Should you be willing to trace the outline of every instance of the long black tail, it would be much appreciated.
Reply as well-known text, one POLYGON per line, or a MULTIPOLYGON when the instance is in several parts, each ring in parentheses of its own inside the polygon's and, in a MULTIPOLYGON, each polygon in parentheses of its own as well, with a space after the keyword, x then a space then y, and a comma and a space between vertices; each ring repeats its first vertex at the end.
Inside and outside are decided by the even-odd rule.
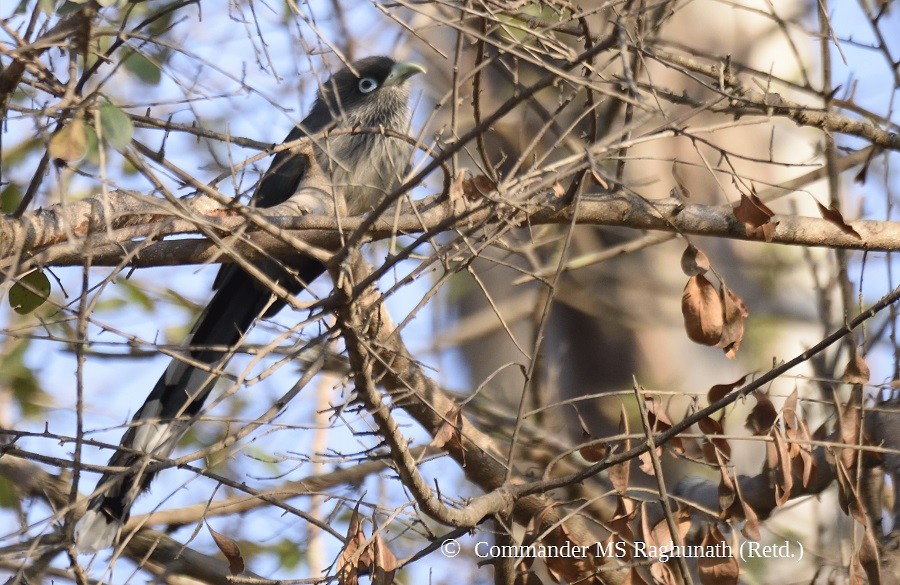
MULTIPOLYGON (((167 458, 189 426, 192 418, 199 412, 218 378, 213 371, 223 366, 242 337, 259 317, 274 315, 283 305, 249 275, 235 266, 225 266, 217 279, 217 291, 195 325, 185 344, 185 358, 174 358, 134 417, 117 450, 109 461, 109 466, 129 468, 126 472, 105 472, 98 483, 98 494, 91 499, 87 512, 75 527, 76 547, 83 552, 93 552, 111 546, 129 517, 131 505, 149 487, 154 475, 142 469, 150 460, 145 454, 158 458, 167 458)), ((303 258, 287 289, 295 292, 324 272, 324 266, 313 260, 303 258)), ((276 269, 268 271, 283 284, 287 280, 284 272, 276 269)))

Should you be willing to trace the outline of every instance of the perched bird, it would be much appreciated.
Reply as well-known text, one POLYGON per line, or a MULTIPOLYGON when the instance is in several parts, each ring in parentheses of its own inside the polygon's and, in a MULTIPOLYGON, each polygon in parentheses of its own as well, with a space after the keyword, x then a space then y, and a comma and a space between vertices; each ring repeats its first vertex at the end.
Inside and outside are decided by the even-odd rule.
MULTIPOLYGON (((413 149, 406 141, 377 132, 348 132, 359 128, 383 128, 404 132, 409 122, 409 78, 425 69, 414 63, 394 61, 387 57, 368 57, 341 69, 321 86, 309 115, 286 136, 286 142, 309 136, 318 173, 310 172, 309 149, 285 150, 276 155, 251 199, 251 205, 262 208, 278 205, 304 189, 316 174, 316 189, 320 189, 323 175, 335 197, 341 198, 349 214, 365 213, 399 186, 413 149)), ((257 318, 275 315, 285 304, 238 265, 222 266, 213 286, 215 293, 184 344, 184 358, 174 358, 134 417, 109 465, 128 470, 103 474, 86 513, 75 527, 76 548, 83 552, 93 552, 111 546, 128 519, 131 505, 148 487, 154 476, 144 469, 150 458, 167 458, 213 388, 217 378, 212 372, 222 367, 232 353, 222 348, 234 348, 257 318)), ((326 269, 319 261, 301 255, 285 267, 272 259, 256 265, 261 272, 294 295, 326 269)))

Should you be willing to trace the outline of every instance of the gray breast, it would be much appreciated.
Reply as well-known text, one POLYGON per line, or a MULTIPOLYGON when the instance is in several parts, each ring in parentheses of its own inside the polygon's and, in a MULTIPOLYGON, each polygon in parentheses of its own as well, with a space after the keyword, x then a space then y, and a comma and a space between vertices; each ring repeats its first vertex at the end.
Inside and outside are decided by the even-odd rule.
MULTIPOLYGON (((334 196, 344 201, 348 215, 356 215, 369 211, 401 184, 401 180, 410 161, 413 147, 405 141, 375 133, 366 132, 357 134, 335 133, 319 141, 316 156, 319 165, 330 178, 334 196)), ((382 127, 399 133, 407 130, 409 116, 407 107, 408 91, 403 88, 384 88, 376 103, 358 108, 346 116, 338 127, 343 130, 357 128, 377 129, 382 127)))

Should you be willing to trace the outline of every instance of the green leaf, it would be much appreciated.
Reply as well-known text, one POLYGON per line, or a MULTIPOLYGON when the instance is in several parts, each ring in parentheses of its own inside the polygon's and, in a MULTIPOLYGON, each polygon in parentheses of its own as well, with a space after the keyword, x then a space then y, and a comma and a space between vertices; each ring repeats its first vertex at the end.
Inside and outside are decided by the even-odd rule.
POLYGON ((99 165, 99 140, 95 128, 91 125, 85 125, 85 132, 87 148, 86 161, 95 165, 99 165))
POLYGON ((4 213, 11 213, 17 209, 20 202, 21 202, 23 195, 21 188, 16 183, 11 183, 0 192, 0 210, 4 213))
POLYGON ((75 162, 83 158, 87 152, 87 139, 84 121, 80 118, 75 118, 52 137, 48 146, 48 152, 51 158, 55 160, 61 160, 67 162, 75 162))
POLYGON ((51 288, 50 282, 46 275, 40 270, 35 270, 22 277, 10 288, 9 297, 8 299, 11 307, 19 314, 27 314, 33 311, 39 307, 46 301, 49 296, 51 288))
POLYGON ((55 0, 39 0, 38 4, 41 11, 45 13, 48 16, 53 16, 56 10, 55 5, 56 4, 55 0))
POLYGON ((132 281, 124 280, 120 280, 116 283, 121 286, 124 293, 128 300, 136 303, 144 309, 151 312, 155 307, 155 301, 139 286, 135 285, 132 281))
POLYGON ((301 547, 297 546, 297 544, 288 539, 283 539, 276 543, 272 551, 278 556, 283 567, 287 569, 296 569, 304 559, 304 554, 301 547))
POLYGON ((132 51, 124 58, 124 66, 126 70, 135 75, 138 79, 147 84, 152 85, 158 85, 161 80, 161 69, 158 64, 140 52, 132 51))
POLYGON ((100 105, 100 122, 102 133, 102 137, 105 142, 117 150, 121 150, 130 143, 134 130, 132 122, 128 116, 119 108, 108 102, 100 105))
POLYGON ((19 500, 16 495, 13 483, 6 478, 0 477, 0 508, 15 508, 17 503, 19 500))
POLYGON ((37 136, 33 136, 27 138, 21 142, 8 148, 3 150, 2 157, 4 163, 10 165, 21 162, 29 156, 33 155, 36 149, 44 147, 44 143, 37 136))
POLYGON ((96 303, 94 307, 94 313, 100 313, 106 311, 116 311, 128 305, 127 300, 120 298, 107 298, 109 299, 104 299, 96 303))
POLYGON ((0 383, 3 387, 12 389, 13 398, 25 417, 40 416, 47 405, 52 403, 50 396, 42 389, 35 373, 25 362, 25 355, 30 345, 30 340, 24 339, 4 345, 5 355, 0 356, 0 383))

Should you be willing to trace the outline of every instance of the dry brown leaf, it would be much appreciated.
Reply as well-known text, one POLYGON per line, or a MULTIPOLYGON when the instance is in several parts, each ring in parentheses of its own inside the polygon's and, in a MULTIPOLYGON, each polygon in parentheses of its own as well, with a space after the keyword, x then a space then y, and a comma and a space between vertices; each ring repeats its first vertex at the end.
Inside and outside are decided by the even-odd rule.
POLYGON ((873 534, 871 525, 867 522, 864 526, 864 534, 859 547, 855 554, 859 561, 868 578, 868 583, 883 583, 885 582, 880 572, 880 561, 878 547, 875 538, 873 534))
POLYGON ((707 256, 701 251, 691 244, 688 244, 681 257, 681 267, 686 276, 694 276, 704 274, 710 270, 710 263, 707 256))
POLYGON ((861 236, 853 227, 846 223, 840 211, 835 208, 833 204, 827 208, 817 200, 816 201, 817 206, 820 213, 825 220, 839 228, 841 231, 862 240, 861 236))
POLYGON ((754 194, 748 196, 742 193, 740 203, 732 210, 735 218, 753 228, 757 228, 765 224, 774 216, 774 212, 770 209, 754 194))
POLYGON ((696 343, 714 347, 721 339, 724 326, 724 308, 722 300, 716 288, 703 275, 697 275, 690 278, 683 291, 682 298, 682 312, 686 331, 689 338, 696 343))
POLYGON ((793 488, 793 461, 789 455, 787 445, 779 429, 775 428, 773 431, 773 436, 778 460, 778 464, 776 468, 775 497, 776 505, 780 506, 785 504, 790 498, 793 488))
MULTIPOLYGON (((667 431, 672 428, 673 424, 665 410, 659 402, 652 396, 644 395, 644 397, 650 429, 654 432, 659 433, 667 431)), ((684 453, 684 447, 681 439, 677 436, 671 438, 666 444, 671 448, 679 453, 684 453)))
POLYGON ((240 548, 235 540, 214 530, 207 524, 207 528, 213 539, 216 545, 228 561, 229 565, 229 571, 231 575, 237 575, 243 572, 245 567, 240 548))
POLYGON ((798 443, 799 435, 801 431, 801 425, 797 410, 798 392, 796 388, 785 401, 782 407, 782 412, 781 416, 785 429, 785 437, 789 444, 789 452, 792 458, 799 454, 801 447, 798 443))
MULTIPOLYGON (((556 582, 565 581, 569 583, 585 583, 594 574, 596 569, 593 558, 578 558, 562 556, 551 556, 543 559, 546 567, 551 576, 556 582)), ((548 544, 563 547, 567 545, 574 547, 582 547, 582 543, 573 540, 566 530, 563 524, 553 529, 544 539, 548 544)))
MULTIPOLYGON (((643 502, 641 511, 643 539, 648 548, 657 550, 670 549, 677 542, 672 536, 668 526, 668 522, 664 519, 656 523, 652 528, 648 528, 647 518, 648 510, 647 503, 643 502)), ((687 508, 679 507, 674 513, 674 524, 679 535, 678 542, 684 543, 691 526, 690 512, 687 508)), ((651 563, 650 571, 654 578, 659 582, 676 584, 680 582, 674 576, 666 563, 656 560, 651 563)))
POLYGON ((806 422, 799 420, 800 429, 797 435, 800 448, 799 452, 800 464, 802 466, 801 481, 804 488, 808 487, 813 479, 817 476, 816 462, 812 455, 812 447, 809 442, 811 440, 806 422))
MULTIPOLYGON (((648 548, 654 547, 667 546, 672 543, 671 535, 665 520, 651 528, 648 521, 649 507, 648 502, 642 502, 641 507, 641 531, 643 539, 648 548)), ((650 573, 653 578, 654 584, 667 584, 678 585, 679 581, 675 577, 667 565, 657 561, 653 561, 650 566, 650 573)), ((688 531, 690 524, 689 519, 688 522, 688 531)), ((676 528, 680 525, 676 522, 676 528)))
POLYGON ((397 558, 389 549, 382 538, 381 534, 376 534, 374 541, 371 546, 373 548, 371 572, 371 585, 391 585, 394 580, 394 576, 398 567, 397 558))
POLYGON ((681 580, 676 578, 669 566, 660 562, 653 562, 650 568, 651 575, 653 575, 654 583, 658 585, 681 585, 681 580))
POLYGON ((749 316, 749 312, 743 300, 723 283, 720 292, 723 308, 723 319, 724 323, 721 336, 716 346, 722 348, 728 358, 734 359, 744 335, 744 320, 749 316))
POLYGON ((539 533, 543 518, 549 511, 553 509, 553 505, 547 505, 540 510, 530 518, 525 528, 525 532, 522 541, 524 545, 529 545, 535 542, 539 533))
MULTIPOLYGON (((610 481, 614 489, 620 494, 625 494, 628 487, 630 475, 630 461, 625 461, 609 468, 607 473, 610 481)), ((630 434, 628 417, 623 403, 621 405, 620 419, 619 426, 619 435, 626 435, 630 434)), ((625 438, 622 451, 628 451, 631 446, 631 440, 625 438)))
MULTIPOLYGON (((847 503, 845 512, 849 512, 854 521, 862 526, 864 535, 859 549, 853 553, 852 560, 853 564, 859 563, 857 571, 861 568, 868 578, 869 583, 883 583, 879 569, 880 565, 878 549, 871 527, 865 505, 854 486, 852 477, 848 473, 847 469, 838 463, 836 467, 839 489, 842 490, 847 503)), ((859 573, 858 577, 861 583, 866 582, 859 573)))
POLYGON ((366 552, 359 552, 365 545, 366 538, 362 530, 358 502, 351 516, 348 528, 345 545, 337 561, 338 575, 338 581, 340 585, 357 585, 360 568, 365 567, 369 564, 365 558, 366 552))
POLYGON ((747 538, 754 541, 760 541, 761 537, 759 517, 756 512, 745 500, 741 491, 740 481, 735 481, 736 500, 740 505, 742 517, 744 520, 744 524, 740 532, 747 538))
MULTIPOLYGON (((633 519, 636 513, 635 501, 631 498, 622 496, 617 496, 617 506, 612 518, 607 521, 608 526, 612 533, 624 542, 633 542, 634 536, 630 523, 633 519)), ((631 559, 631 551, 627 550, 625 556, 631 559)))
POLYGON ((772 241, 773 235, 778 222, 770 221, 774 214, 754 193, 749 196, 742 194, 740 203, 733 211, 735 218, 742 222, 745 226, 748 236, 762 238, 768 242, 772 241))
POLYGON ((729 441, 722 437, 715 437, 709 435, 724 435, 724 430, 721 422, 709 417, 705 417, 697 422, 700 429, 704 436, 702 445, 705 460, 709 463, 715 465, 720 464, 720 460, 717 456, 717 451, 725 462, 730 460, 731 453, 729 441))
POLYGON ((609 450, 608 445, 595 439, 590 433, 583 432, 582 437, 583 446, 578 449, 580 455, 587 461, 591 463, 595 463, 600 461, 605 457, 609 450))
POLYGON ((849 384, 867 384, 870 379, 870 370, 866 362, 858 348, 854 355, 848 363, 842 375, 841 382, 849 384))
POLYGON ((497 184, 485 175, 478 175, 474 177, 473 182, 475 187, 481 194, 485 195, 497 189, 497 184))
MULTIPOLYGON (((733 556, 702 556, 697 559, 697 565, 701 584, 706 585, 723 585, 738 584, 740 570, 737 558, 733 556)), ((720 550, 729 550, 725 548, 728 544, 721 532, 715 524, 710 524, 701 544, 704 547, 713 547, 718 546, 720 550)))
POLYGON ((481 195, 474 183, 472 179, 468 178, 464 178, 461 184, 463 193, 466 199, 474 201, 481 199, 481 195))
MULTIPOLYGON (((640 462, 639 469, 646 474, 651 477, 655 476, 655 471, 651 454, 648 452, 644 452, 638 456, 640 462)), ((657 458, 662 455, 662 448, 657 446, 656 451, 657 458)))
POLYGON ((673 161, 672 168, 672 175, 676 184, 677 193, 683 198, 690 198, 691 194, 689 190, 686 186, 686 183, 682 174, 678 166, 677 161, 673 161))
MULTIPOLYGON (((658 547, 671 546, 674 542, 665 519, 663 519, 654 526, 650 533, 648 543, 658 547)), ((685 507, 679 506, 674 512, 675 525, 680 537, 679 541, 683 542, 690 530, 691 524, 690 510, 685 507)), ((642 513, 647 513, 645 508, 642 513)), ((645 534, 645 539, 649 536, 645 534)))
POLYGON ((718 498, 720 510, 720 518, 723 519, 728 516, 729 511, 734 503, 735 499, 735 483, 719 453, 715 453, 719 457, 720 481, 718 487, 718 498))
POLYGON ((745 375, 733 383, 716 385, 712 386, 707 393, 707 399, 710 404, 717 402, 739 386, 743 385, 748 375, 745 375))
POLYGON ((534 572, 529 570, 523 571, 519 570, 516 574, 514 581, 514 585, 543 585, 542 581, 534 572))
POLYGON ((777 413, 771 401, 766 393, 756 390, 752 394, 757 403, 748 415, 745 424, 745 428, 755 435, 760 436, 768 434, 777 418, 777 413))
POLYGON ((430 444, 437 448, 443 448, 449 443, 452 449, 458 449, 461 445, 461 437, 460 430, 462 426, 462 420, 461 407, 456 406, 446 413, 442 421, 430 444))
MULTIPOLYGON (((839 419, 840 433, 840 439, 843 444, 853 446, 857 445, 860 440, 860 432, 861 414, 859 409, 851 397, 851 402, 843 408, 839 419)), ((858 457, 858 450, 850 448, 843 448, 840 453, 840 460, 846 470, 855 470, 858 457)))
POLYGON ((851 557, 849 570, 848 581, 849 585, 869 585, 863 575, 865 570, 862 568, 857 555, 852 555, 851 557))

